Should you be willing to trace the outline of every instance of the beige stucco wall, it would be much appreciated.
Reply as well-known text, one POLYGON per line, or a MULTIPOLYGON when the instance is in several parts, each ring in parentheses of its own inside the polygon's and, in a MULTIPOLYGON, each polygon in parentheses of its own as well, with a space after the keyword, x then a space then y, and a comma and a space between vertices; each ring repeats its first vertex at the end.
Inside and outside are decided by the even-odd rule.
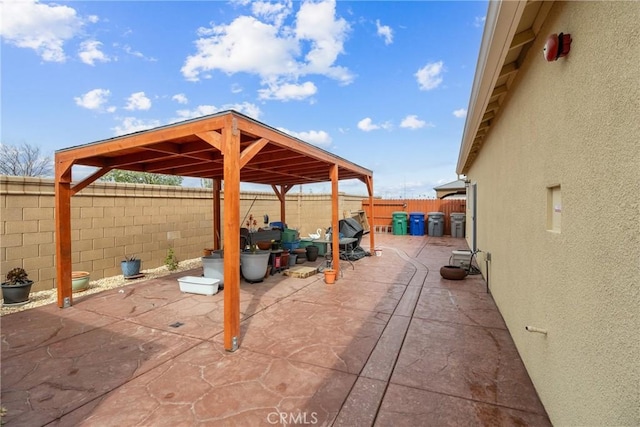
MULTIPOLYGON (((556 425, 640 425, 640 205, 640 2, 575 2, 555 4, 515 81, 505 105, 468 176, 478 187, 478 248, 492 254, 489 270, 490 288, 552 422, 556 425), (542 49, 546 35, 560 32, 570 33, 573 39, 569 56, 551 64, 543 60, 542 49), (547 187, 561 185, 562 207, 560 233, 547 231, 547 187), (547 330, 549 335, 525 332, 526 324, 547 330)), ((480 266, 485 270, 483 254, 479 255, 480 266)), ((471 236, 471 224, 468 220, 467 236, 471 236)))
MULTIPOLYGON (((71 198, 72 256, 73 270, 90 271, 92 280, 121 274, 120 263, 124 256, 135 254, 141 259, 143 270, 163 266, 169 247, 173 248, 179 261, 201 257, 204 248, 213 246, 212 227, 212 191, 207 189, 96 182, 71 198)), ((55 253, 54 186, 52 180, 46 179, 0 176, 0 276, 4 276, 9 269, 19 266, 28 270, 29 278, 35 281, 33 291, 49 289, 55 286, 55 253)), ((331 225, 331 194, 305 194, 290 192, 286 200, 286 216, 288 227, 299 229, 302 236, 331 225)), ((280 205, 274 193, 241 193, 240 216, 253 214, 262 226, 263 214, 268 214, 271 221, 280 221, 280 205)), ((340 217, 349 216, 351 212, 362 209, 362 196, 341 194, 339 198, 340 217)))

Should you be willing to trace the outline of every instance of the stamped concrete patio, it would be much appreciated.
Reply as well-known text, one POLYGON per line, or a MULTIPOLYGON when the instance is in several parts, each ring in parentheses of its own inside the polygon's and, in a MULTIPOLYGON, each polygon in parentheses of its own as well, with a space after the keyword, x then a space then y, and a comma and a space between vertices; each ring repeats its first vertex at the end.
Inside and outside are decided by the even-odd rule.
POLYGON ((258 284, 241 283, 241 347, 235 354, 224 351, 222 344, 223 292, 213 296, 182 294, 175 278, 185 275, 201 275, 202 269, 135 284, 102 293, 77 297, 69 310, 46 306, 2 317, 2 405, 9 413, 2 419, 10 426, 50 426, 333 425, 338 426, 551 425, 481 276, 470 276, 462 282, 441 279, 438 268, 447 263, 452 249, 467 248, 464 239, 377 235, 377 242, 383 249, 383 257, 367 257, 344 267, 344 276, 334 285, 325 284, 320 274, 302 280, 277 274, 258 284))

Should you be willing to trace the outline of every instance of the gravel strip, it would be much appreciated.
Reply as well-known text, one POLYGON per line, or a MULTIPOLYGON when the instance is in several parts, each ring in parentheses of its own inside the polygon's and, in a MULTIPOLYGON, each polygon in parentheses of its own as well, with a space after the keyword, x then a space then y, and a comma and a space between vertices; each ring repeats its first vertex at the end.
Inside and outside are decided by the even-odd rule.
MULTIPOLYGON (((180 262, 178 268, 173 271, 169 271, 166 266, 162 266, 155 269, 143 270, 145 276, 138 279, 127 280, 121 275, 109 277, 90 282, 87 290, 74 292, 77 296, 93 294, 107 290, 125 286, 147 280, 166 276, 178 272, 190 270, 203 266, 200 258, 197 258, 180 262)), ((30 302, 24 305, 16 307, 2 307, 0 313, 1 316, 57 302, 57 288, 47 290, 34 292, 30 293, 30 302)))

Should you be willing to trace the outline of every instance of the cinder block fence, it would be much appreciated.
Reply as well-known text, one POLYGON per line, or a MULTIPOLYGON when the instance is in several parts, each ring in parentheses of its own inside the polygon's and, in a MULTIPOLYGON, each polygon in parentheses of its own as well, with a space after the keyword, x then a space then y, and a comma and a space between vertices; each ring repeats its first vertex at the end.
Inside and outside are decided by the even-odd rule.
MULTIPOLYGON (((90 271, 92 280, 121 274, 120 262, 125 255, 135 255, 141 259, 143 270, 163 266, 169 247, 173 249, 179 261, 201 257, 203 249, 213 245, 213 199, 211 189, 96 182, 72 197, 72 253, 73 271, 90 271)), ((3 278, 9 269, 19 266, 25 268, 34 282, 33 291, 55 288, 55 255, 54 184, 52 179, 0 176, 0 272, 3 278)), ((331 194, 302 194, 293 190, 287 197, 286 219, 290 228, 298 228, 303 236, 330 225, 331 215, 331 194)), ((271 222, 280 220, 279 202, 274 193, 241 193, 240 218, 253 214, 260 227, 264 215, 268 214, 271 222)), ((339 206, 342 216, 349 216, 350 212, 362 209, 363 196, 341 194, 339 198, 339 206)))

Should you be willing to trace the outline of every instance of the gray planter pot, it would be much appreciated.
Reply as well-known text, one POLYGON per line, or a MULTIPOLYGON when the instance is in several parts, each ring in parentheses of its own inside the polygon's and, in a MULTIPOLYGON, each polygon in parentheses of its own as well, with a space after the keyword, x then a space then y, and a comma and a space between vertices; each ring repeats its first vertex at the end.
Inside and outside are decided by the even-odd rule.
POLYGON ((23 305, 29 302, 29 296, 33 281, 30 280, 21 284, 11 286, 5 283, 1 283, 3 298, 3 306, 16 306, 23 305))
POLYGON ((201 257, 203 266, 203 274, 205 278, 218 279, 219 281, 219 287, 223 289, 224 283, 224 259, 216 255, 201 257))
POLYGON ((258 250, 254 252, 248 251, 241 253, 241 268, 242 274, 246 281, 253 283, 257 282, 261 282, 264 278, 268 264, 270 255, 270 251, 264 251, 258 250))

